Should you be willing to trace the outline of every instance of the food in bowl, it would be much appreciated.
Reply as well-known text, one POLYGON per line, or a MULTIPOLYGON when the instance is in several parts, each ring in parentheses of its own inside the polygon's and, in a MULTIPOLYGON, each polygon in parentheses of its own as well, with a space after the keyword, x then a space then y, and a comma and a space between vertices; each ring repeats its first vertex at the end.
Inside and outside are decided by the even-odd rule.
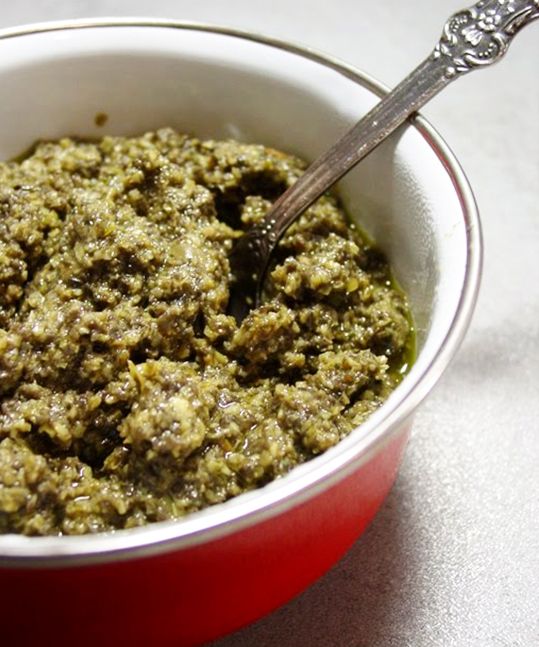
POLYGON ((270 148, 231 141, 202 141, 166 128, 137 137, 106 137, 96 142, 67 139, 39 143, 31 154, 0 166, 0 532, 34 535, 91 533, 131 527, 178 517, 263 485, 336 444, 380 405, 399 382, 409 360, 412 335, 407 299, 395 285, 383 255, 349 222, 335 197, 326 194, 291 227, 279 245, 265 288, 265 300, 240 325, 226 312, 232 276, 228 260, 233 241, 248 227, 261 219, 274 199, 297 179, 305 167, 301 160, 270 148))

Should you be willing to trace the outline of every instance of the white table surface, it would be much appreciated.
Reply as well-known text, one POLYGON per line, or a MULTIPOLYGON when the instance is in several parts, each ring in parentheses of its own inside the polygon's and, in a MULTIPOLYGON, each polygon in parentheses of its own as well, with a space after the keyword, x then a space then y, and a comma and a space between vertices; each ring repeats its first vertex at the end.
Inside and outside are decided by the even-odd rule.
MULTIPOLYGON (((465 77, 431 102, 423 111, 453 148, 473 186, 483 221, 486 254, 481 294, 472 325, 457 357, 419 413, 398 480, 373 524, 340 563, 300 597, 254 625, 215 643, 213 647, 535 647, 539 639, 539 21, 519 34, 504 61, 492 68, 465 77)), ((171 17, 239 27, 309 45, 363 69, 389 85, 395 84, 430 51, 447 16, 464 5, 458 0, 265 0, 118 0, 20 0, 0 4, 0 26, 76 17, 126 15, 171 17)))

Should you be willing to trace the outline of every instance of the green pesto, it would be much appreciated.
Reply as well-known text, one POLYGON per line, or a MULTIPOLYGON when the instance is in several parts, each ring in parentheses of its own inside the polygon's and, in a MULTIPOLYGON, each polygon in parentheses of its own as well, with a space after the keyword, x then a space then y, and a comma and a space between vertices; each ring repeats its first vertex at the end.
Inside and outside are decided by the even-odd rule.
POLYGON ((394 283, 386 259, 347 219, 334 196, 325 195, 294 223, 280 243, 265 288, 266 300, 239 325, 226 313, 231 275, 228 259, 234 239, 264 216, 273 199, 297 179, 306 166, 300 159, 265 147, 228 141, 201 141, 166 128, 134 138, 107 137, 91 143, 69 139, 39 143, 27 156, 0 165, 0 531, 31 535, 91 533, 131 527, 182 516, 261 486, 335 445, 379 406, 399 382, 413 355, 413 335, 407 299, 394 283))

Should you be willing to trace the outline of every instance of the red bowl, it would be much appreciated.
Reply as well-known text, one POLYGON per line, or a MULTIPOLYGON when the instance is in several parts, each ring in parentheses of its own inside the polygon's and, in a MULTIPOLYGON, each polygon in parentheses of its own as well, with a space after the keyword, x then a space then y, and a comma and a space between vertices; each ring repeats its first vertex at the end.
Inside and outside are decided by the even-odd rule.
MULTIPOLYGON (((114 645, 124 642, 157 645, 194 645, 232 631, 286 602, 324 572, 349 548, 373 517, 393 483, 409 432, 413 412, 440 376, 457 349, 471 317, 479 282, 481 258, 480 226, 472 193, 459 165, 434 129, 419 116, 366 159, 340 183, 340 194, 348 210, 387 252, 399 281, 409 295, 417 327, 418 355, 414 366, 390 398, 373 416, 334 448, 261 489, 179 520, 135 529, 80 537, 42 537, 0 536, 0 614, 4 644, 43 644, 114 645)), ((37 139, 73 135, 134 134, 167 125, 205 137, 228 137, 264 143, 313 159, 372 106, 385 90, 369 77, 319 54, 281 42, 226 29, 165 21, 124 20, 118 19, 32 26, 0 31, 0 156, 8 158, 29 147, 37 139), (110 116, 104 128, 93 123, 98 111, 110 116)))

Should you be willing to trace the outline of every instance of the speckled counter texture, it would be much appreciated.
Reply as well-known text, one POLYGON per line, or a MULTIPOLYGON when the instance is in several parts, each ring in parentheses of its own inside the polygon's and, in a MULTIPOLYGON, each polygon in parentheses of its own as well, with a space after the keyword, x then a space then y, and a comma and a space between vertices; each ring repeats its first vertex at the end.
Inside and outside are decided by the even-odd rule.
MULTIPOLYGON (((505 60, 493 68, 464 77, 428 105, 423 111, 453 148, 471 181, 482 215, 485 243, 485 259, 482 289, 474 320, 456 359, 419 412, 401 471, 391 494, 370 528, 339 564, 300 597, 254 625, 213 644, 217 647, 529 647, 539 646, 539 21, 519 34, 505 60)), ((351 63, 392 86, 430 50, 447 16, 465 4, 452 0, 379 0, 274 0, 262 3, 256 0, 117 0, 23 0, 1 4, 0 26, 52 19, 105 15, 163 16, 223 24, 249 29, 306 44, 351 63)))

